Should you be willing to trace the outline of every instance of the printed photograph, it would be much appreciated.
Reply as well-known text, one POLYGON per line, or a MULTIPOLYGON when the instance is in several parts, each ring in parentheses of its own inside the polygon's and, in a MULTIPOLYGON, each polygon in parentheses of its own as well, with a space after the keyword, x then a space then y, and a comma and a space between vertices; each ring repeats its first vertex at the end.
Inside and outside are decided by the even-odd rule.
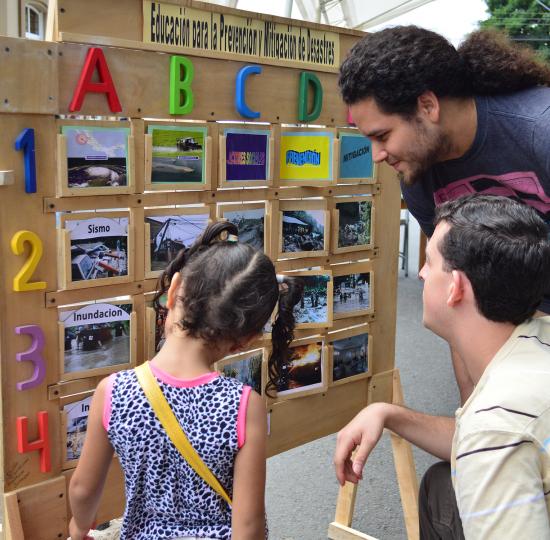
POLYGON ((281 215, 282 223, 282 253, 317 251, 323 251, 325 244, 325 220, 326 214, 324 210, 298 210, 294 211, 282 211, 281 215))
POLYGON ((206 213, 204 214, 174 215, 172 216, 146 216, 145 220, 150 226, 150 254, 151 266, 150 270, 154 271, 163 270, 175 257, 181 249, 191 246, 207 227, 210 215, 206 213))
POLYGON ((227 129, 224 133, 225 137, 226 151, 226 165, 225 178, 227 182, 236 181, 254 181, 265 182, 268 177, 268 173, 269 157, 268 153, 270 131, 235 129, 227 129))
POLYGON ((333 381, 336 381, 362 374, 368 372, 368 341, 369 335, 366 333, 332 342, 333 350, 333 371, 332 375, 333 381))
POLYGON ((239 233, 239 242, 247 243, 257 249, 262 250, 264 249, 265 208, 259 208, 257 209, 247 209, 227 211, 223 211, 223 217, 238 227, 239 233))
POLYGON ((336 208, 339 213, 338 244, 338 248, 362 245, 367 245, 371 243, 371 221, 372 201, 356 201, 354 202, 342 202, 336 203, 336 208))
POLYGON ((87 430, 88 417, 92 396, 86 398, 69 404, 64 406, 63 410, 66 415, 66 454, 65 461, 75 460, 79 459, 84 442, 87 430))
POLYGON ((319 323, 328 322, 328 284, 330 280, 330 276, 326 275, 308 275, 299 277, 304 281, 304 292, 302 297, 294 309, 295 320, 296 324, 309 323, 319 323))
POLYGON ((104 128, 88 126, 62 126, 62 134, 66 137, 67 145, 68 188, 76 188, 119 187, 128 185, 128 137, 131 131, 127 128, 104 128))
POLYGON ((207 128, 159 125, 150 126, 148 128, 148 133, 152 135, 152 170, 151 183, 204 183, 205 145, 207 134, 207 128))
POLYGON ((132 304, 101 304, 89 304, 78 310, 60 312, 60 320, 64 325, 64 373, 81 372, 99 368, 108 367, 130 363, 130 315, 132 311, 132 304))
POLYGON ((65 227, 69 232, 70 240, 71 278, 73 282, 123 276, 128 275, 128 230, 129 218, 111 218, 99 217, 80 220, 69 220, 65 221, 65 227))
POLYGON ((283 367, 277 393, 280 396, 311 389, 322 386, 323 382, 323 356, 322 342, 319 342, 290 348, 290 359, 287 365, 283 367))
POLYGON ((369 139, 360 134, 340 133, 340 152, 339 177, 343 179, 371 178, 373 175, 373 167, 371 143, 369 139))
POLYGON ((341 276, 334 276, 333 303, 333 309, 335 314, 350 312, 369 309, 371 304, 370 301, 370 272, 364 273, 352 274, 341 276))
POLYGON ((238 357, 234 362, 222 360, 220 371, 225 377, 232 377, 249 386, 259 394, 262 395, 262 370, 263 350, 250 352, 250 355, 238 357))

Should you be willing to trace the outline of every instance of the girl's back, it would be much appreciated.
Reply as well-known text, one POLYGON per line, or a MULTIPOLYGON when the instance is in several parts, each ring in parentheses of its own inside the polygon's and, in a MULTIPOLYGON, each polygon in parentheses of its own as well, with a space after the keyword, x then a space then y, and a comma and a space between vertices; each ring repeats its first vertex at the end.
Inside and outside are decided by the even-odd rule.
POLYGON ((77 468, 71 479, 69 494, 73 515, 69 527, 73 540, 84 540, 97 512, 101 493, 115 450, 125 473, 127 503, 121 540, 174 540, 194 537, 220 539, 257 540, 266 538, 264 493, 267 435, 267 416, 263 398, 241 383, 212 372, 212 366, 221 359, 254 348, 262 337, 263 329, 277 307, 277 313, 271 329, 271 352, 268 364, 271 383, 276 389, 282 369, 287 365, 294 324, 293 308, 302 296, 303 284, 294 277, 276 276, 274 264, 264 253, 238 241, 236 226, 229 222, 212 223, 191 247, 180 250, 161 275, 154 300, 157 315, 164 320, 164 344, 149 364, 160 386, 160 401, 166 397, 168 413, 175 416, 170 434, 182 428, 198 457, 188 456, 191 462, 204 461, 196 470, 206 470, 204 482, 172 443, 149 402, 134 370, 120 372, 99 382, 90 407, 87 436, 77 468), (209 488, 212 473, 223 487, 209 488))
MULTIPOLYGON (((125 474, 127 506, 121 536, 138 540, 156 540, 190 536, 221 538, 231 538, 231 511, 221 497, 205 484, 168 439, 164 430, 154 413, 138 382, 134 370, 127 370, 110 377, 105 403, 106 407, 104 419, 109 439, 117 454, 125 474)), ((239 448, 244 442, 245 413, 250 388, 233 379, 223 377, 214 372, 194 379, 182 380, 173 377, 151 364, 152 369, 167 400, 192 445, 228 492, 232 494, 234 460, 239 448)))

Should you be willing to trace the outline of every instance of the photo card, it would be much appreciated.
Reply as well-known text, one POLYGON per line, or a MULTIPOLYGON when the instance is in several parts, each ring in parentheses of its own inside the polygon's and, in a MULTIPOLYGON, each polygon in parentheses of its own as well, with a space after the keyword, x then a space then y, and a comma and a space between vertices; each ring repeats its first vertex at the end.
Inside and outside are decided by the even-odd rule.
POLYGON ((272 184, 273 172, 274 139, 271 127, 259 125, 255 127, 224 127, 220 124, 219 149, 219 170, 218 179, 219 186, 224 188, 233 187, 268 186, 272 184))
POLYGON ((277 238, 273 236, 273 245, 278 247, 276 255, 278 259, 283 259, 328 256, 330 240, 330 213, 327 207, 327 200, 309 200, 287 200, 281 201, 277 200, 271 201, 271 208, 270 213, 276 221, 277 238))
POLYGON ((131 299, 123 300, 98 302, 58 308, 59 345, 60 371, 62 381, 106 374, 135 366, 136 340, 136 314, 133 310, 133 303, 131 299))
POLYGON ((338 129, 339 153, 338 183, 350 184, 351 183, 372 183, 376 177, 376 164, 374 164, 372 157, 372 146, 370 140, 355 129, 338 129))
POLYGON ((211 156, 212 138, 209 133, 209 128, 207 123, 173 121, 148 123, 146 127, 145 144, 145 191, 156 190, 207 190, 211 188, 211 156))
POLYGON ((284 272, 286 275, 300 278, 304 284, 304 291, 301 300, 295 305, 294 312, 296 329, 321 328, 331 327, 333 320, 333 279, 331 270, 304 270, 302 271, 284 272))
POLYGON ((342 330, 329 334, 329 385, 334 386, 361 379, 366 378, 370 375, 371 371, 372 345, 372 339, 368 331, 368 325, 364 324, 359 327, 342 330))
POLYGON ((219 219, 224 219, 229 221, 238 227, 239 231, 239 242, 250 244, 253 247, 260 250, 269 255, 271 250, 269 244, 271 229, 270 216, 267 211, 265 202, 257 203, 227 204, 218 204, 217 209, 217 215, 219 219))
POLYGON ((330 128, 317 129, 313 128, 283 128, 280 135, 279 146, 279 153, 278 181, 279 185, 306 186, 329 186, 335 184, 336 180, 335 162, 335 152, 337 152, 337 142, 335 130, 330 128))
POLYGON ((226 357, 216 362, 215 369, 223 375, 227 377, 232 377, 249 386, 263 397, 265 391, 267 372, 267 352, 265 348, 259 348, 253 350, 226 357))
POLYGON ((370 196, 354 197, 336 197, 331 201, 333 206, 332 215, 332 252, 336 254, 341 253, 372 249, 374 245, 374 197, 370 196))
POLYGON ((85 438, 86 437, 89 411, 93 395, 93 391, 88 391, 68 397, 64 400, 65 402, 60 412, 61 419, 62 457, 62 469, 65 470, 75 468, 80 457, 85 438))
POLYGON ((333 308, 334 319, 340 319, 348 317, 354 317, 374 313, 373 296, 374 279, 371 262, 362 262, 360 263, 353 263, 331 266, 334 284, 333 289, 333 308))
POLYGON ((275 398, 268 398, 268 402, 279 401, 306 396, 326 391, 328 386, 328 352, 321 335, 294 341, 290 347, 290 355, 288 364, 283 366, 280 379, 275 398))
POLYGON ((130 212, 94 212, 70 213, 62 214, 60 220, 61 227, 58 231, 58 239, 60 246, 61 260, 59 266, 59 281, 62 287, 68 289, 73 289, 127 282, 133 280, 133 230, 130 212))
POLYGON ((133 193, 134 189, 134 141, 129 122, 81 121, 62 120, 58 122, 59 133, 57 139, 57 162, 58 166, 57 191, 58 196, 84 196, 133 193))
POLYGON ((146 208, 144 213, 145 219, 145 278, 158 277, 167 266, 175 257, 181 249, 191 246, 213 220, 214 207, 209 205, 199 205, 195 206, 182 206, 167 208, 146 208))

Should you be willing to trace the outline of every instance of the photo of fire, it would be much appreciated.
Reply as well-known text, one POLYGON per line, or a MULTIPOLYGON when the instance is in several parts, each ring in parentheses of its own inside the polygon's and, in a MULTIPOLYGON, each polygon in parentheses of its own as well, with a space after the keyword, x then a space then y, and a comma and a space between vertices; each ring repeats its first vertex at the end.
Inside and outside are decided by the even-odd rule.
POLYGON ((282 368, 280 383, 278 387, 278 395, 284 395, 303 391, 322 386, 324 377, 323 368, 323 351, 322 342, 317 342, 291 348, 291 355, 289 363, 282 368))

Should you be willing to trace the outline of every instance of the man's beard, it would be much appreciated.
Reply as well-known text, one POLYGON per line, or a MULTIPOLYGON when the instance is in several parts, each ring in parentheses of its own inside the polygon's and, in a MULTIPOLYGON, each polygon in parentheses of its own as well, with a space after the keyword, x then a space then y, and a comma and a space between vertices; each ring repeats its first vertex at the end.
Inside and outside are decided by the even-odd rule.
POLYGON ((406 157, 406 162, 411 165, 411 171, 406 173, 402 172, 398 173, 399 180, 408 186, 412 186, 424 177, 430 168, 435 164, 442 161, 442 157, 449 153, 451 146, 449 136, 440 130, 436 133, 430 136, 428 131, 418 118, 415 118, 416 127, 416 131, 418 135, 417 144, 417 149, 406 157))

